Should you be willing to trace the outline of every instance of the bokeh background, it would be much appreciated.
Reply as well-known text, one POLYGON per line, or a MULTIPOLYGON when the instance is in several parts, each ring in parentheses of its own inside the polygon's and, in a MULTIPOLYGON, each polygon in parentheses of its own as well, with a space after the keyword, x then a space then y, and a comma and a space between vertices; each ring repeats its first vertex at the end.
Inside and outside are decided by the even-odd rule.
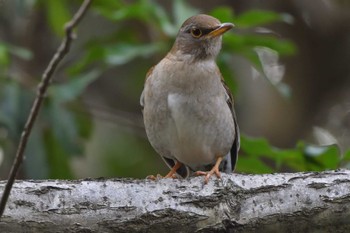
MULTIPOLYGON (((334 169, 342 167, 349 168, 350 109, 350 1, 344 0, 241 0, 175 1, 147 0, 131 1, 123 0, 95 0, 86 16, 76 30, 77 36, 70 51, 58 68, 29 141, 19 178, 28 179, 61 178, 68 179, 90 177, 129 177, 142 178, 150 174, 165 174, 168 169, 149 144, 144 131, 139 100, 147 70, 161 59, 171 47, 178 29, 186 18, 198 13, 212 14, 223 22, 229 21, 236 24, 236 28, 225 35, 223 49, 218 59, 218 63, 235 99, 235 106, 242 135, 242 144, 236 172, 259 173, 334 169)), ((77 0, 0 0, 0 178, 5 180, 10 169, 23 126, 36 93, 36 88, 43 72, 63 37, 63 27, 82 2, 77 0)))

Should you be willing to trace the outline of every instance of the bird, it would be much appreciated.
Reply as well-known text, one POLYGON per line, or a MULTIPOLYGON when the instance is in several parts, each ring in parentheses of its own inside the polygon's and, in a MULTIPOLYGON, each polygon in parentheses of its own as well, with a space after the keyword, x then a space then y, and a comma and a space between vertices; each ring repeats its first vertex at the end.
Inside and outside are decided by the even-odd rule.
MULTIPOLYGON (((215 61, 222 47, 222 35, 235 26, 231 23, 222 23, 214 17, 204 14, 199 14, 185 20, 178 32, 174 43, 171 49, 161 61, 147 72, 143 90, 140 99, 145 129, 149 141, 153 148, 163 159, 170 169, 169 173, 162 178, 186 178, 191 175, 203 175, 205 184, 209 182, 211 176, 215 174, 217 178, 221 178, 221 172, 232 173, 237 161, 240 144, 240 135, 235 112, 232 94, 227 86, 215 61)), ((155 179, 154 175, 149 177, 155 179)))

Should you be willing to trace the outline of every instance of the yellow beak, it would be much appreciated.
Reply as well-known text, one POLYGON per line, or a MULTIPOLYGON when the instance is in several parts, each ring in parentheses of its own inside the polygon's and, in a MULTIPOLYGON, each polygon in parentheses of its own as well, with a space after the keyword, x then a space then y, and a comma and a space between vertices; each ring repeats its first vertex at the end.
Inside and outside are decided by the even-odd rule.
POLYGON ((209 37, 211 38, 219 36, 223 34, 227 31, 233 28, 235 25, 231 23, 222 23, 219 27, 209 33, 208 36, 209 37))

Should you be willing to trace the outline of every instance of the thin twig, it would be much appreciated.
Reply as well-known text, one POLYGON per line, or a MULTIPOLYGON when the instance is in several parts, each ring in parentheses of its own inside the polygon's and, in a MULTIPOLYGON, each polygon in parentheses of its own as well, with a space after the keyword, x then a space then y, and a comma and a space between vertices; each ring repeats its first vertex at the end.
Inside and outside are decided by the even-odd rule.
POLYGON ((32 129, 40 109, 51 80, 51 78, 56 68, 59 63, 69 51, 73 37, 73 30, 81 20, 84 16, 91 3, 91 0, 85 0, 80 7, 73 17, 65 26, 65 36, 56 52, 50 62, 43 74, 41 81, 38 86, 38 91, 25 125, 23 130, 21 136, 14 161, 1 199, 0 206, 0 218, 2 217, 8 198, 20 166, 23 160, 24 153, 27 143, 29 137, 32 129))

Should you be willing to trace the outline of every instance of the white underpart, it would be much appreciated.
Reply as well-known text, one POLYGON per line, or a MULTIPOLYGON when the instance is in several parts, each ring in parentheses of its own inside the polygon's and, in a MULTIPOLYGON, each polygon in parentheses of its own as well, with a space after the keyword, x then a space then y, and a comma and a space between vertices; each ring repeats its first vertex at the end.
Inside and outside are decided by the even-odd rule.
POLYGON ((215 155, 211 149, 211 146, 215 138, 209 136, 211 133, 211 126, 196 118, 192 111, 193 106, 188 105, 188 97, 178 94, 170 93, 168 96, 168 107, 171 113, 171 117, 169 121, 169 133, 170 139, 173 144, 174 152, 174 156, 180 161, 186 164, 194 166, 204 163, 204 164, 213 162, 215 159, 215 155))

